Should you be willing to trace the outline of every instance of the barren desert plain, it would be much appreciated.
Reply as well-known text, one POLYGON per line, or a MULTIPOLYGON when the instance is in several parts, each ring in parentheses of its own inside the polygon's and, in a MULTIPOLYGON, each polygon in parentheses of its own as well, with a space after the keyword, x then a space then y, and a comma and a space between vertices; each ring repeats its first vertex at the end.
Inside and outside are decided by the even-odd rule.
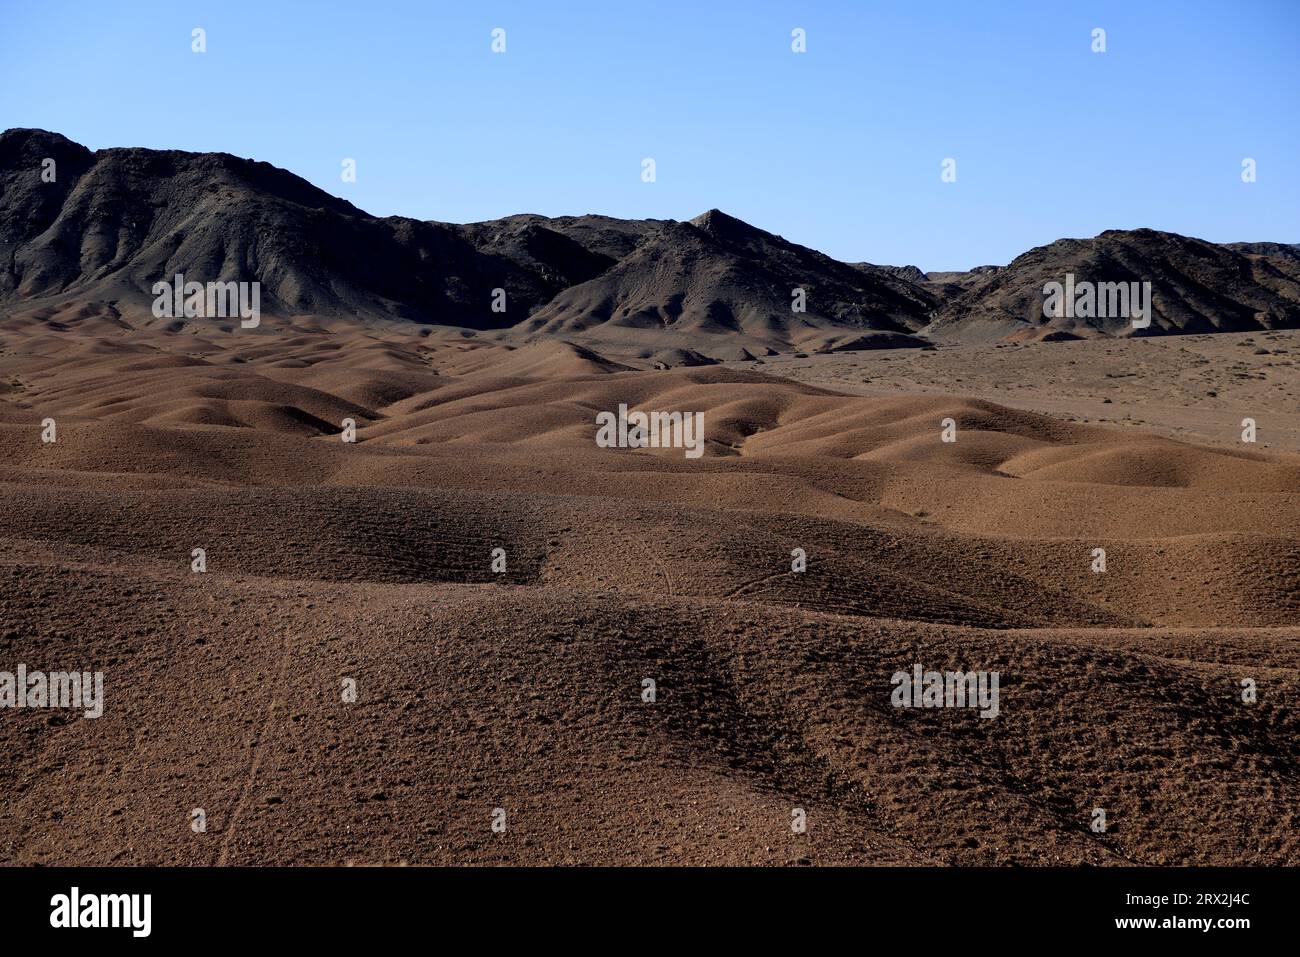
POLYGON ((282 168, 229 154, 81 145, 53 131, 25 128, 0 132, 0 740, 0 865, 438 864, 1298 865, 1300 850, 1300 247, 1264 235, 1226 244, 1144 227, 1052 240, 1006 262, 951 272, 838 260, 713 208, 687 220, 520 214, 470 224, 373 215, 282 168), (71 674, 95 699, 73 708, 71 674))
POLYGON ((0 324, 0 618, 7 661, 104 673, 103 716, 15 708, 0 724, 0 864, 1300 864, 1300 365, 1300 333, 1285 331, 852 351, 668 368, 555 335, 378 323, 150 324, 93 303, 8 307, 0 324), (596 414, 619 406, 703 412, 704 452, 597 446, 596 414), (891 676, 914 668, 999 673, 999 712, 894 707, 891 676), (1257 421, 1257 442, 1240 441, 1244 417, 1257 421))

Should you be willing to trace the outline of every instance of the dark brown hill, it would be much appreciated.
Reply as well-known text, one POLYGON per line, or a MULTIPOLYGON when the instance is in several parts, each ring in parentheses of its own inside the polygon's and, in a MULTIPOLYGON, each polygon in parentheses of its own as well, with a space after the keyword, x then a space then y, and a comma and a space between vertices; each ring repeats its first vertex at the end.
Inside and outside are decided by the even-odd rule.
POLYGON ((1025 252, 1005 268, 985 275, 939 310, 928 332, 939 338, 972 340, 1045 335, 1060 330, 1083 336, 1125 336, 1134 332, 1128 316, 1044 318, 1044 284, 1064 281, 1072 273, 1075 283, 1151 283, 1151 325, 1143 334, 1222 332, 1300 326, 1300 260, 1277 256, 1249 255, 1232 247, 1165 232, 1141 228, 1133 231, 1109 230, 1092 239, 1065 239, 1025 252))
POLYGON ((271 314, 355 315, 364 318, 396 318, 480 328, 508 326, 566 286, 595 274, 613 261, 541 226, 521 225, 516 240, 475 246, 475 231, 447 224, 375 217, 281 169, 228 155, 130 149, 86 150, 58 135, 36 130, 11 130, 0 135, 0 256, 9 266, 0 276, 0 299, 75 299, 113 303, 147 310, 153 284, 179 272, 194 281, 261 281, 262 309, 271 314), (507 291, 507 311, 497 314, 490 309, 494 288, 507 291), (41 181, 42 158, 56 159, 56 181, 41 181))
POLYGON ((813 344, 848 331, 911 332, 923 326, 938 300, 923 288, 882 267, 852 266, 754 227, 715 209, 686 223, 668 223, 610 269, 594 279, 566 290, 527 320, 524 330, 575 335, 601 327, 599 335, 635 340, 654 332, 708 339, 731 336, 736 343, 777 348, 813 344), (794 289, 806 290, 805 311, 793 309, 794 289))
MULTIPOLYGON (((111 322, 151 323, 152 285, 183 273, 188 281, 260 281, 262 312, 269 316, 388 320, 584 337, 592 346, 626 356, 697 355, 707 358, 744 358, 774 351, 840 349, 874 333, 968 340, 1133 334, 1128 316, 1043 318, 1043 286, 1051 281, 1152 283, 1152 334, 1300 327, 1300 253, 1294 245, 1264 242, 1218 244, 1154 230, 1108 231, 1090 240, 1064 239, 1029 251, 1005 267, 980 267, 964 273, 923 273, 918 267, 844 263, 713 209, 688 222, 526 214, 462 225, 372 215, 284 170, 236 156, 127 148, 91 151, 53 132, 14 128, 0 136, 0 307, 37 303, 63 310, 84 304, 111 322), (54 182, 41 177, 46 159, 55 162, 54 182), (804 311, 792 308, 796 288, 806 295, 804 311), (504 289, 505 311, 492 309, 504 289)), ((883 337, 874 344, 917 341, 883 337)))

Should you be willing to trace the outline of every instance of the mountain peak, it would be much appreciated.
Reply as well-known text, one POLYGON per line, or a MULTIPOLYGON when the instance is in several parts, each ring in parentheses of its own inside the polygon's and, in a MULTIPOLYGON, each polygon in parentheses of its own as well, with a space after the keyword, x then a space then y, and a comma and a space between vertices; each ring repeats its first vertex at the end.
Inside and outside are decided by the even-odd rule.
POLYGON ((35 299, 116 302, 144 311, 153 282, 186 270, 198 281, 259 281, 268 313, 413 320, 488 329, 517 325, 576 335, 600 326, 647 340, 675 336, 672 347, 695 348, 700 337, 729 339, 739 349, 787 348, 865 331, 912 332, 929 327, 958 339, 1079 330, 1078 334, 1124 335, 1133 329, 1126 315, 1081 316, 1082 322, 1043 323, 1043 286, 1073 273, 1079 281, 1150 283, 1153 332, 1195 332, 1300 326, 1300 254, 1281 244, 1220 245, 1151 229, 1107 230, 1092 239, 1063 239, 1028 251, 1003 269, 928 275, 911 266, 849 265, 712 207, 689 221, 623 220, 595 214, 553 217, 526 214, 464 225, 375 217, 284 169, 227 154, 122 147, 92 151, 50 130, 17 128, 0 133, 0 305, 35 299), (499 289, 508 292, 509 314, 490 308, 499 289), (792 310, 792 289, 805 291, 804 310, 792 310))
POLYGON ((689 221, 693 225, 706 232, 716 236, 729 235, 740 233, 757 233, 761 231, 747 223, 716 208, 712 208, 689 221))
POLYGON ((92 155, 90 150, 60 134, 37 128, 12 128, 0 132, 0 169, 10 169, 37 164, 46 157, 61 160, 72 157, 88 161, 92 155))

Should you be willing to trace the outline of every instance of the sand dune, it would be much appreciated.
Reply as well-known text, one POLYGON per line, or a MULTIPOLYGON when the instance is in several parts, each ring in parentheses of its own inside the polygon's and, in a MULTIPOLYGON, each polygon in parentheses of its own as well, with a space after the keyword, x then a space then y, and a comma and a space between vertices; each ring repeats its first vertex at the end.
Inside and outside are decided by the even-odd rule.
POLYGON ((1295 714, 1277 702, 1299 691, 1293 632, 989 631, 781 610, 751 602, 706 602, 494 586, 370 586, 362 590, 295 580, 177 577, 136 569, 123 595, 120 566, 81 565, 64 573, 10 554, 4 564, 6 619, 39 636, 48 653, 94 657, 115 677, 114 713, 94 722, 6 721, 4 734, 32 756, 9 770, 5 859, 23 863, 416 862, 459 863, 1232 863, 1296 860, 1295 714), (1002 717, 984 722, 972 713, 899 711, 889 707, 887 675, 919 658, 939 667, 998 667, 1005 676, 1002 717), (94 604, 113 613, 117 628, 80 635, 26 597, 36 582, 54 609, 94 604), (1258 675, 1275 702, 1247 709, 1232 703, 1242 669, 1258 675), (1109 807, 1113 826, 1102 836, 1083 826, 1095 806, 1109 807), (198 839, 186 825, 193 806, 207 810, 210 830, 198 839), (656 677, 661 697, 651 706, 638 697, 643 677, 656 677), (505 807, 511 827, 501 836, 488 827, 493 807, 505 807), (344 676, 359 680, 355 705, 336 700, 344 676), (790 833, 793 807, 807 811, 808 833, 790 833))
POLYGON ((0 326, 0 578, 7 659, 33 667, 93 666, 106 674, 105 716, 16 709, 0 723, 0 746, 25 758, 1 766, 0 860, 9 863, 565 863, 1295 863, 1300 860, 1294 700, 1300 681, 1300 455, 1069 421, 969 393, 854 395, 744 367, 706 366, 659 371, 572 342, 372 327, 273 332, 120 330, 99 310, 85 310, 75 337, 68 310, 20 313, 0 326), (1000 716, 892 707, 890 676, 915 665, 1000 672, 1000 716), (598 448, 596 414, 618 408, 704 413, 704 450, 598 448), (1103 835, 1088 828, 1093 808, 1105 807, 1112 825, 1103 835), (792 808, 807 811, 808 833, 791 833, 792 808), (206 834, 188 827, 194 807, 209 815, 206 834), (190 571, 192 548, 206 550, 207 572, 190 571), (499 806, 511 821, 504 836, 489 827, 499 806), (1242 679, 1258 683, 1259 701, 1242 702, 1242 679), (57 442, 41 442, 43 419, 56 419, 57 442), (339 699, 345 678, 357 681, 356 703, 339 699), (656 681, 658 700, 642 702, 642 679, 656 681), (1106 549, 1106 572, 1092 571, 1095 548, 1106 549), (341 441, 349 417, 359 441, 341 441))

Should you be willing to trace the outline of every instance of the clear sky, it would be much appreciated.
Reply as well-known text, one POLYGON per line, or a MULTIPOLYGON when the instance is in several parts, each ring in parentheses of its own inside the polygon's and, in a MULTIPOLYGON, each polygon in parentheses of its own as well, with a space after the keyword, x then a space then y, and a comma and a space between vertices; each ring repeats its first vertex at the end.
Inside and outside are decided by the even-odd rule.
POLYGON ((1150 226, 1215 240, 1300 240, 1300 0, 1124 0, 1120 2, 909 0, 821 0, 802 3, 759 0, 525 0, 521 2, 194 0, 0 0, 0 127, 33 126, 54 130, 90 147, 128 146, 224 151, 283 166, 374 214, 464 222, 523 212, 687 219, 713 206, 842 259, 952 269, 1006 261, 1031 246, 1111 228, 1150 226), (191 53, 192 28, 206 29, 207 53, 191 53), (791 30, 806 29, 807 53, 791 52, 791 30), (641 182, 642 158, 655 158, 657 182, 641 182), (1244 157, 1257 160, 1257 182, 1240 180, 1244 157), (956 159, 956 183, 940 182, 943 159, 956 159), (340 180, 345 156, 357 160, 357 182, 340 180), (506 53, 490 51, 495 27, 506 30, 506 53), (1106 29, 1106 53, 1093 53, 1091 32, 1106 29))

